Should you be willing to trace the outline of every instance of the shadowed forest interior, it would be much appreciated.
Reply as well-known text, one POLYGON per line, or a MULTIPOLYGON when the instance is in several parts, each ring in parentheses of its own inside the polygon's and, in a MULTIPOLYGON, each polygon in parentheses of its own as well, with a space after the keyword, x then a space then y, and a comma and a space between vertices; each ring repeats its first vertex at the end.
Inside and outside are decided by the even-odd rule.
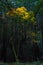
POLYGON ((5 1, 1 0, 0 1, 0 62, 30 62, 39 61, 43 62, 43 0, 3 0, 5 1))

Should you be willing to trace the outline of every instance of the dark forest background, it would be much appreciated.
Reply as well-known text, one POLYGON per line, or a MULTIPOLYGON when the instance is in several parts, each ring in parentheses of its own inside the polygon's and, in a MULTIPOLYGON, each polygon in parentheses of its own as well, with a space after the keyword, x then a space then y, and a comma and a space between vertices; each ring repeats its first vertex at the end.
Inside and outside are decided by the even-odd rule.
POLYGON ((3 0, 5 1, 1 0, 0 1, 0 62, 27 62, 38 61, 42 61, 43 63, 43 0, 3 0), (15 14, 13 17, 9 15, 6 15, 6 13, 12 11, 14 9, 21 8, 22 7, 26 8, 27 11, 26 12, 30 14, 30 19, 26 19, 22 20, 21 16, 18 15, 20 14, 15 14))

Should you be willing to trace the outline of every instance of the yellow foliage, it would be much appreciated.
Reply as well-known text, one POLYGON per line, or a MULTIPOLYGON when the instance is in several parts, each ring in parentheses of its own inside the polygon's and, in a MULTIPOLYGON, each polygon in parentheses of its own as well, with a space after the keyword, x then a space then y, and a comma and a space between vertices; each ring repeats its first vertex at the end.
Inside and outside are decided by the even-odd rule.
POLYGON ((26 11, 28 10, 24 7, 20 7, 25 11, 26 11))
POLYGON ((24 19, 29 19, 30 17, 29 13, 28 12, 24 12, 23 20, 24 19))
POLYGON ((19 7, 21 8, 17 8, 16 11, 20 13, 21 11, 21 13, 25 11, 26 11, 28 10, 24 7, 19 7))
POLYGON ((30 17, 29 13, 28 13, 26 8, 24 7, 20 7, 22 8, 17 8, 16 10, 18 13, 18 15, 21 15, 23 19, 28 19, 30 17))
POLYGON ((24 15, 26 16, 23 16, 23 19, 28 19, 28 15, 24 15))
POLYGON ((31 20, 34 24, 35 21, 35 17, 32 17, 31 20))
POLYGON ((33 36, 36 36, 36 33, 35 32, 31 32, 32 37, 33 36))
POLYGON ((35 17, 34 17, 34 13, 32 11, 29 11, 29 13, 25 7, 19 7, 19 8, 13 9, 12 10, 6 13, 7 15, 15 17, 14 16, 17 16, 17 15, 20 16, 22 19, 27 20, 27 19, 31 19, 32 22, 34 22, 35 17), (16 14, 18 14, 16 15, 16 14))
POLYGON ((7 12, 6 15, 13 16, 14 16, 15 10, 15 9, 12 10, 7 12))
POLYGON ((34 43, 38 41, 34 39, 32 39, 32 43, 33 41, 34 43))
POLYGON ((7 14, 7 15, 11 16, 15 16, 15 14, 17 14, 23 18, 24 19, 28 19, 30 17, 29 13, 28 13, 26 8, 24 7, 19 7, 21 8, 13 9, 5 14, 7 14))

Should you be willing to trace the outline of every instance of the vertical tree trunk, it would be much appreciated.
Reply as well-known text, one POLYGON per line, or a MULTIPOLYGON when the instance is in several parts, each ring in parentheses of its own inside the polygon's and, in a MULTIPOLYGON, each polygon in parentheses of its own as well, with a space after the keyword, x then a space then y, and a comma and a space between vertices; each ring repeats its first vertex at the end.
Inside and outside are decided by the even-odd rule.
POLYGON ((3 44, 2 55, 4 62, 6 62, 6 43, 7 37, 6 34, 7 36, 6 31, 7 33, 6 28, 6 24, 4 22, 3 27, 3 44))
POLYGON ((43 44, 43 29, 42 31, 42 46, 43 44))
POLYGON ((13 18, 11 23, 11 37, 12 37, 12 42, 11 41, 12 49, 14 53, 14 54, 17 63, 18 62, 18 56, 17 56, 17 47, 16 47, 18 42, 18 39, 17 39, 16 33, 18 32, 16 31, 16 21, 14 21, 14 19, 13 18), (14 25, 14 22, 15 22, 15 33, 13 34, 13 25, 14 25), (15 35, 13 36, 13 35, 15 35), (14 39, 15 38, 15 40, 14 39), (15 37, 14 37, 15 36, 15 37))

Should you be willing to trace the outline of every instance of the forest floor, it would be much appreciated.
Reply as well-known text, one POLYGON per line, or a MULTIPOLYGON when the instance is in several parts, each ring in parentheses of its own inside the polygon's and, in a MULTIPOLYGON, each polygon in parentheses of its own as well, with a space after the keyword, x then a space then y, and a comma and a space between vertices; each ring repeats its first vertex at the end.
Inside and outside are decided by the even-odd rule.
POLYGON ((22 63, 16 62, 18 63, 0 63, 0 65, 43 65, 43 62, 36 62, 26 63, 22 63))

